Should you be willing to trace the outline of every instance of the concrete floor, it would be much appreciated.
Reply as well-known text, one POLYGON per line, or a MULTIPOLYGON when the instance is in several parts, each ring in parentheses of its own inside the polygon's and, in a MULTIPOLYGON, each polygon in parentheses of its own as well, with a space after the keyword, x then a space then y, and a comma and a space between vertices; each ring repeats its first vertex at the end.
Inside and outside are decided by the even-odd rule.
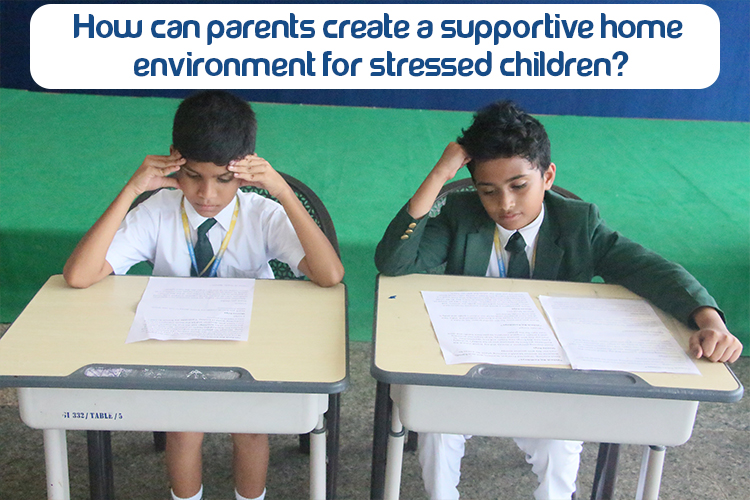
MULTIPOLYGON (((750 397, 735 404, 701 404, 692 437, 686 445, 668 449, 661 488, 661 498, 665 500, 745 500, 750 497, 750 397)), ((337 498, 344 500, 365 500, 369 498, 369 487, 375 382, 369 374, 371 348, 369 343, 351 343, 351 386, 342 398, 340 466, 337 498)), ((474 437, 467 445, 467 454, 463 463, 460 490, 464 500, 531 499, 536 480, 522 454, 510 439, 474 437)), ((0 389, 0 500, 35 500, 45 498, 44 458, 41 431, 29 429, 19 419, 14 389, 0 389)), ((162 454, 154 452, 151 433, 119 432, 112 435, 117 499, 168 500, 168 485, 162 454)), ((308 458, 297 451, 297 436, 271 436, 271 453, 268 480, 268 500, 291 500, 307 498, 308 458)), ((205 498, 209 500, 234 499, 230 466, 231 444, 228 435, 208 435, 204 447, 204 470, 205 498)), ((68 432, 71 495, 74 500, 89 498, 85 432, 68 432)), ((616 499, 634 498, 641 455, 641 447, 626 445, 622 447, 616 499)), ((402 500, 418 500, 426 498, 422 488, 418 464, 414 453, 406 453, 402 481, 402 500)), ((598 443, 585 443, 579 477, 580 499, 589 497, 598 447, 598 443)), ((750 358, 741 358, 732 368, 745 386, 750 385, 750 358)))

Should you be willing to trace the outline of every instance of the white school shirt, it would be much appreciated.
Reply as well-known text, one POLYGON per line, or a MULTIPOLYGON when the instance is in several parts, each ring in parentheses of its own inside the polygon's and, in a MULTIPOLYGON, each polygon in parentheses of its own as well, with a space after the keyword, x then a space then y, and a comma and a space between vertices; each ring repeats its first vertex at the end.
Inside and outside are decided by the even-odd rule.
MULTIPOLYGON (((153 276, 189 276, 192 264, 185 236, 181 213, 181 201, 184 194, 179 190, 163 189, 129 212, 119 228, 107 253, 106 259, 116 274, 125 274, 134 264, 144 261, 154 263, 153 276)), ((237 220, 227 248, 217 270, 218 277, 273 278, 273 273, 267 261, 274 259, 287 263, 295 274, 299 276, 298 264, 305 255, 301 244, 282 206, 275 202, 254 193, 238 192, 240 206, 237 220)), ((221 243, 229 228, 237 197, 214 218, 218 221, 207 233, 215 253, 220 249, 221 243)), ((188 218, 193 246, 197 240, 197 227, 208 218, 199 215, 186 199, 185 210, 188 218)))
MULTIPOLYGON (((534 259, 533 257, 537 242, 539 230, 543 221, 545 213, 544 204, 537 218, 528 225, 518 230, 526 243, 525 251, 530 264, 531 277, 533 277, 534 259)), ((509 258, 509 253, 505 248, 510 238, 517 230, 508 230, 497 224, 496 224, 499 234, 502 258, 505 269, 507 273, 509 258)), ((493 238, 492 250, 486 274, 487 277, 500 277, 497 254, 493 238)))

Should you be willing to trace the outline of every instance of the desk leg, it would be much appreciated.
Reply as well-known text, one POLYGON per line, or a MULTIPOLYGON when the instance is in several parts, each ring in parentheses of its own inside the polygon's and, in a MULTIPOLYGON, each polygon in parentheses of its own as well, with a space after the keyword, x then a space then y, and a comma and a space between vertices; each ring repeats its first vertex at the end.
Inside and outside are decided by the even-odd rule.
POLYGON ((644 450, 636 496, 636 500, 658 500, 662 472, 666 449, 664 446, 646 446, 644 450))
POLYGON ((51 429, 43 430, 47 484, 47 492, 48 500, 70 500, 67 447, 65 430, 51 429))
POLYGON ((591 496, 591 500, 613 500, 617 476, 617 472, 620 444, 600 443, 595 472, 591 496))
POLYGON ((390 426, 390 384, 377 381, 374 420, 373 445, 371 475, 371 500, 383 500, 384 496, 385 475, 386 467, 386 454, 388 439, 388 430, 390 426))
POLYGON ((337 477, 338 469, 339 441, 340 431, 339 427, 340 415, 340 394, 329 394, 329 408, 326 414, 327 442, 326 440, 327 454, 327 489, 326 500, 335 500, 336 496, 337 477))
POLYGON ((400 419, 398 406, 393 404, 391 418, 391 432, 389 436, 387 448, 387 463, 385 481, 385 500, 398 500, 400 495, 400 485, 404 446, 404 437, 406 432, 401 423, 400 419))
POLYGON ((405 452, 416 452, 418 449, 418 433, 413 431, 408 431, 406 439, 406 443, 404 449, 405 452))
POLYGON ((310 496, 311 500, 325 500, 326 494, 326 437, 325 420, 322 414, 315 429, 311 432, 310 439, 310 496))
POLYGON ((114 487, 111 442, 111 433, 108 431, 87 431, 87 439, 89 470, 90 494, 91 500, 114 500, 114 487))

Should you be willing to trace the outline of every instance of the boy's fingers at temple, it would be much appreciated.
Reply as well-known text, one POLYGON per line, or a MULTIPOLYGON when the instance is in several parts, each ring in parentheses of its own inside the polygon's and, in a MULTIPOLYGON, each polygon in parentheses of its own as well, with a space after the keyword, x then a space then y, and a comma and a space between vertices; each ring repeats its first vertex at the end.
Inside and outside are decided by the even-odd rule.
POLYGON ((248 180, 259 181, 269 179, 272 177, 275 172, 271 166, 266 162, 264 161, 258 164, 242 165, 236 164, 227 166, 227 169, 235 174, 235 177, 248 180))
POLYGON ((180 164, 170 164, 165 166, 160 169, 161 171, 164 175, 168 175, 172 173, 180 170, 182 165, 180 164))

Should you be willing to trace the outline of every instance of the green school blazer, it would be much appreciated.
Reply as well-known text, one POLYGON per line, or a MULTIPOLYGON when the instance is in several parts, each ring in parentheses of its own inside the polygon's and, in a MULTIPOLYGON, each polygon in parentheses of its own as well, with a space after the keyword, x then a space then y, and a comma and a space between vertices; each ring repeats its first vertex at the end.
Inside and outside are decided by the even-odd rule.
MULTIPOLYGON (((598 275, 606 282, 623 286, 693 327, 690 317, 697 307, 708 306, 718 309, 716 302, 699 282, 681 266, 667 260, 607 227, 594 204, 566 198, 548 190, 545 196, 545 216, 539 231, 533 275, 533 279, 579 282, 589 282, 598 275)), ((445 274, 485 276, 492 250, 495 224, 485 211, 476 192, 452 194, 439 214, 433 218, 412 219, 405 205, 390 223, 376 250, 375 263, 378 270, 384 275, 400 275, 423 272, 445 264, 445 274)))

